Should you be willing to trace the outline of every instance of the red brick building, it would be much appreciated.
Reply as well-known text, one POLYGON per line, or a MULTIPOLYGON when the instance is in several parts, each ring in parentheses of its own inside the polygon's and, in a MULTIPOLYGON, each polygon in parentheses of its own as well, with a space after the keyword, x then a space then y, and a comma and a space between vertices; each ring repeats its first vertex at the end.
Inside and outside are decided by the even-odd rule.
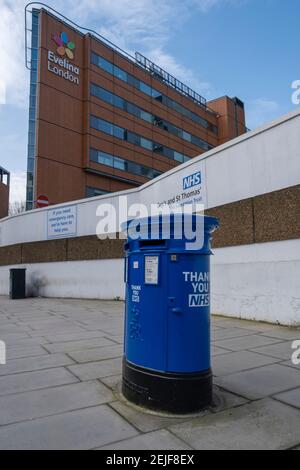
POLYGON ((243 102, 236 98, 223 97, 209 102, 137 52, 135 59, 92 33, 84 33, 44 9, 38 10, 32 10, 32 26, 27 45, 30 50, 28 57, 28 66, 31 70, 27 194, 27 209, 33 208, 38 195, 48 195, 50 205, 137 186, 180 164, 233 138, 246 132, 243 102))

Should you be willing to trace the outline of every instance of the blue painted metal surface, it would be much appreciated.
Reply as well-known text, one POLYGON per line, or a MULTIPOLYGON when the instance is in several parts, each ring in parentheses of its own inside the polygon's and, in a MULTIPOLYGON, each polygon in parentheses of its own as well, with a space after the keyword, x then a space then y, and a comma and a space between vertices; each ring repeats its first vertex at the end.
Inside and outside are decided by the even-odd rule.
MULTIPOLYGON (((210 360, 210 257, 211 253, 210 242, 212 231, 219 227, 218 220, 212 217, 190 216, 195 221, 201 222, 204 229, 204 242, 202 248, 192 251, 186 251, 186 238, 174 239, 174 218, 171 219, 170 239, 163 238, 162 229, 164 222, 160 218, 159 225, 159 233, 154 239, 150 239, 150 232, 145 229, 144 235, 137 239, 132 239, 129 234, 125 247, 126 255, 125 272, 126 294, 124 355, 128 362, 140 367, 164 373, 191 373, 205 371, 211 367, 210 360)), ((141 219, 141 227, 146 228, 150 219, 141 219)))

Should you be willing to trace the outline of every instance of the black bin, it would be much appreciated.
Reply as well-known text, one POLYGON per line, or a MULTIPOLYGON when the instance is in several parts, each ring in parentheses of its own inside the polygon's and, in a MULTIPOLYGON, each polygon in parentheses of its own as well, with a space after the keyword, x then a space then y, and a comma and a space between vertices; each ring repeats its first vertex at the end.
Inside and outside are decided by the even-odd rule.
POLYGON ((18 268, 20 269, 12 268, 14 269, 10 269, 10 299, 24 299, 26 296, 26 269, 24 268, 18 268))

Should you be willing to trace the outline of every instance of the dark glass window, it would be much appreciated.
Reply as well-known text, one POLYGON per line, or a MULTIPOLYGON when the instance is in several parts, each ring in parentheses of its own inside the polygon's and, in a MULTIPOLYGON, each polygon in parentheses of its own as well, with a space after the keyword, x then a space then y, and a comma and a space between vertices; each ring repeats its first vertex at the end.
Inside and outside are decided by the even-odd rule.
POLYGON ((153 142, 145 138, 141 137, 140 142, 141 140, 140 144, 142 147, 150 151, 154 150, 153 149, 153 142))
POLYGON ((152 89, 152 97, 156 100, 160 102, 164 101, 163 100, 163 96, 162 93, 154 89, 152 89))
POLYGON ((126 111, 126 101, 120 97, 119 97, 115 95, 114 96, 113 104, 117 107, 126 111))
POLYGON ((114 127, 113 125, 113 133, 114 137, 116 137, 123 140, 127 140, 127 131, 125 129, 115 125, 114 127))
POLYGON ((141 137, 136 134, 130 131, 128 131, 127 134, 127 141, 135 145, 141 146, 141 137))
POLYGON ((142 119, 150 123, 152 123, 153 117, 152 119, 152 114, 148 112, 141 109, 140 111, 140 115, 141 119, 142 119))
POLYGON ((90 159, 97 162, 119 170, 128 172, 136 175, 143 176, 150 179, 158 176, 162 173, 157 170, 153 170, 153 169, 125 159, 95 150, 96 149, 90 149, 90 159))
POLYGON ((113 135, 114 133, 113 125, 110 123, 106 121, 102 120, 98 120, 98 128, 99 130, 108 134, 113 135))
POLYGON ((212 125, 210 122, 193 112, 183 106, 179 103, 171 99, 164 95, 159 91, 155 89, 143 82, 135 78, 133 75, 129 74, 117 66, 113 66, 113 64, 103 58, 92 52, 92 63, 112 74, 116 77, 140 90, 142 92, 153 98, 158 101, 163 103, 164 105, 193 120, 205 128, 217 134, 218 130, 216 126, 212 125))
POLYGON ((87 198, 102 195, 109 193, 109 191, 97 188, 90 187, 86 187, 86 196, 87 198))
POLYGON ((127 80, 128 84, 132 85, 133 86, 138 89, 139 89, 140 83, 140 81, 133 76, 134 75, 128 74, 127 80))
POLYGON ((143 82, 141 82, 140 81, 139 86, 140 91, 141 91, 151 97, 152 97, 152 88, 150 86, 143 82))
POLYGON ((122 159, 117 157, 113 157, 114 159, 114 168, 121 170, 126 171, 126 161, 122 159))
POLYGON ((127 72, 126 72, 118 67, 116 66, 114 66, 114 76, 120 79, 125 82, 127 82, 127 72))

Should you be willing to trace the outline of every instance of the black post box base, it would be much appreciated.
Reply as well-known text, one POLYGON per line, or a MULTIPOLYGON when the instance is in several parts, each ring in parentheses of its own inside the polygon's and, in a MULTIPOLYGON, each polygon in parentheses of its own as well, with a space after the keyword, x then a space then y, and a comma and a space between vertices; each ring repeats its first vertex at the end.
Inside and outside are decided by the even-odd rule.
POLYGON ((185 414, 200 411, 209 407, 212 403, 212 374, 211 370, 204 371, 200 373, 184 374, 166 373, 166 374, 139 367, 130 363, 124 357, 123 362, 123 370, 122 391, 124 396, 131 402, 137 405, 158 411, 162 411, 179 414, 185 414))

